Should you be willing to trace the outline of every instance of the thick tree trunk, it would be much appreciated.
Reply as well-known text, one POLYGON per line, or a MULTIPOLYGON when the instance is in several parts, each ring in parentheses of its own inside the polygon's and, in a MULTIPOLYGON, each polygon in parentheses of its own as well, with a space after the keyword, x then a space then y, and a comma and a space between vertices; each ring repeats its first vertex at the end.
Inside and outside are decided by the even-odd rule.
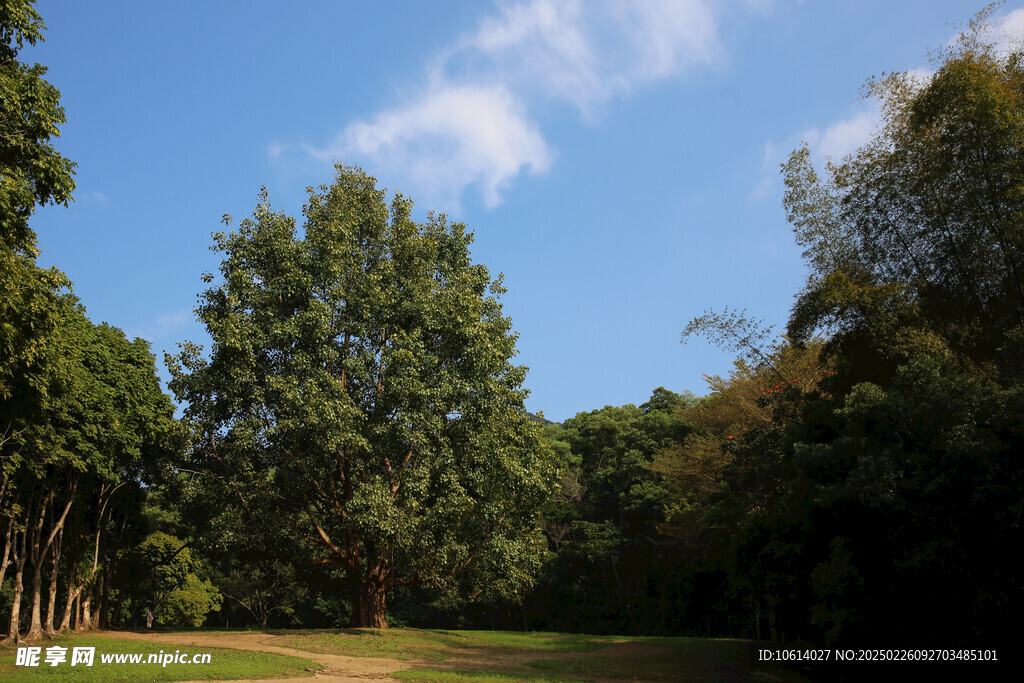
POLYGON ((356 583, 352 601, 352 627, 359 628, 387 628, 385 616, 385 606, 386 592, 381 582, 372 578, 356 583))

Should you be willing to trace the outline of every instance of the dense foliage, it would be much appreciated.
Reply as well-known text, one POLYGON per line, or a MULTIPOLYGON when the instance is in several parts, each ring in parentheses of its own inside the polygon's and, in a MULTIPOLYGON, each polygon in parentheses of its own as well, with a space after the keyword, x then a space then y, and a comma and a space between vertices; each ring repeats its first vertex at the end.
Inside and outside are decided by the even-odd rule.
MULTIPOLYGON (((834 366, 818 389, 785 380, 760 402, 773 410, 772 422, 735 439, 717 491, 707 498, 704 518, 734 590, 752 606, 759 636, 765 614, 773 637, 804 637, 831 643, 876 641, 899 644, 1006 642, 1009 618, 1020 609, 1024 596, 1009 549, 1020 545, 1024 474, 1019 457, 1024 420, 1021 379, 1024 245, 1024 75, 1020 52, 1002 53, 987 42, 984 12, 958 42, 939 55, 934 74, 925 79, 897 73, 871 82, 868 91, 881 101, 885 124, 867 146, 818 177, 806 146, 795 151, 783 168, 787 190, 784 203, 811 272, 788 322, 790 339, 800 346, 817 333, 826 335, 825 359, 834 366)), ((751 338, 733 318, 708 314, 688 330, 734 339, 751 338)))
POLYGON ((471 264, 465 228, 433 214, 422 224, 410 220, 411 202, 399 195, 387 206, 372 177, 339 165, 333 185, 311 190, 301 237, 292 218, 272 211, 265 194, 252 219, 241 222, 238 232, 216 235, 217 250, 223 253, 222 282, 204 292, 198 313, 215 343, 208 359, 189 343, 170 363, 173 391, 188 404, 184 417, 195 437, 184 468, 194 475, 198 495, 256 531, 250 541, 271 556, 331 573, 350 599, 352 625, 384 627, 386 594, 396 587, 418 585, 455 590, 491 589, 514 594, 529 583, 542 546, 536 519, 552 488, 554 470, 522 405, 525 368, 513 365, 515 335, 496 298, 503 290, 483 266, 471 264))

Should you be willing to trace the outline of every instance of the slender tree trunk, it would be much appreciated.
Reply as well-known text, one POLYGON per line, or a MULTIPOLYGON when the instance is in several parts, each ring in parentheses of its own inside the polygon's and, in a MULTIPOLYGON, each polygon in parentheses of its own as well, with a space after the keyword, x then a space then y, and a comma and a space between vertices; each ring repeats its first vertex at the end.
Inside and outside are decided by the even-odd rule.
POLYGON ((121 625, 124 596, 123 586, 119 591, 112 618, 111 619, 111 624, 118 629, 121 625))
POLYGON ((91 585, 85 587, 81 595, 81 617, 75 631, 84 632, 93 628, 92 615, 92 602, 93 586, 91 585))
POLYGON ((101 591, 104 581, 104 577, 102 573, 95 574, 95 581, 92 587, 92 598, 91 596, 92 613, 89 619, 90 627, 94 629, 101 628, 100 620, 101 602, 101 591))
POLYGON ((48 601, 44 626, 44 632, 49 638, 55 635, 54 625, 59 565, 61 555, 63 527, 59 532, 56 540, 51 558, 51 571, 48 592, 48 601))
POLYGON ((43 635, 41 612, 42 569, 42 568, 41 564, 34 567, 32 583, 31 609, 29 627, 25 637, 28 640, 34 640, 39 638, 43 635))
POLYGON ((9 629, 7 638, 7 642, 20 642, 20 610, 23 593, 23 572, 24 560, 15 560, 14 589, 9 622, 9 629))
MULTIPOLYGON (((47 511, 52 501, 53 495, 52 487, 40 502, 37 514, 37 519, 31 526, 31 539, 28 545, 33 567, 31 606, 29 625, 25 640, 34 640, 42 637, 41 606, 41 598, 43 563, 44 554, 41 543, 41 539, 47 511)), ((25 533, 29 533, 27 528, 25 533)))
POLYGON ((78 596, 82 594, 82 585, 79 581, 78 563, 77 561, 68 573, 68 599, 65 603, 65 611, 60 618, 60 633, 64 633, 72 629, 72 614, 74 614, 75 620, 75 628, 78 629, 78 596))
POLYGON ((14 537, 14 527, 15 515, 12 513, 8 518, 7 528, 5 532, 3 554, 0 558, 0 591, 2 589, 7 569, 11 562, 10 555, 12 547, 12 541, 14 537))
POLYGON ((110 623, 109 614, 109 600, 110 588, 113 572, 113 567, 108 567, 105 572, 102 590, 100 599, 99 616, 98 622, 99 628, 104 629, 109 628, 110 623))
MULTIPOLYGON (((24 568, 26 560, 26 544, 30 514, 26 511, 25 520, 25 529, 21 531, 16 531, 14 540, 11 549, 11 560, 15 568, 13 597, 10 614, 8 635, 5 642, 18 642, 20 638, 20 612, 22 597, 24 590, 23 580, 24 568)), ((32 507, 31 500, 28 509, 32 507)))
POLYGON ((78 575, 77 566, 74 566, 69 574, 67 596, 60 625, 58 630, 61 632, 66 632, 71 629, 71 619, 75 601, 81 588, 80 584, 77 583, 78 575))

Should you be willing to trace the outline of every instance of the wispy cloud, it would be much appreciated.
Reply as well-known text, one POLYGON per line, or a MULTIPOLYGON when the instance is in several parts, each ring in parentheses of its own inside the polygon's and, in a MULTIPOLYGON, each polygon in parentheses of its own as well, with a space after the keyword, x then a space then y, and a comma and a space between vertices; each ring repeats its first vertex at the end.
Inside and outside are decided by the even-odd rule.
POLYGON ((80 207, 91 207, 106 208, 111 206, 111 199, 107 194, 97 191, 90 191, 79 189, 74 193, 74 205, 80 207))
MULTIPOLYGON (((624 98, 646 85, 674 78, 690 69, 714 63, 720 53, 717 25, 709 0, 597 0, 585 3, 578 0, 532 0, 501 5, 495 14, 482 20, 476 29, 425 64, 425 87, 412 98, 365 119, 347 124, 328 145, 302 147, 311 157, 328 160, 358 160, 378 172, 410 183, 416 192, 452 205, 469 185, 477 186, 487 207, 499 205, 504 189, 520 174, 542 174, 550 168, 556 155, 538 120, 538 108, 545 103, 570 106, 585 120, 594 120, 602 105, 615 98, 624 98)), ((272 159, 283 152, 280 144, 267 147, 272 159)))
POLYGON ((178 333, 193 322, 194 316, 191 311, 179 311, 162 314, 140 328, 127 330, 125 335, 129 338, 141 338, 153 343, 164 340, 173 334, 178 333))
POLYGON ((350 156, 372 160, 374 167, 394 172, 399 170, 422 192, 452 206, 465 186, 478 182, 486 206, 493 207, 500 203, 500 191, 524 168, 533 173, 544 173, 550 166, 552 153, 536 126, 527 117, 522 107, 503 86, 480 87, 446 84, 430 90, 427 96, 407 106, 384 112, 368 122, 357 122, 346 127, 334 144, 324 149, 306 147, 311 156, 328 159, 350 156))
POLYGON ((782 181, 779 175, 780 164, 785 162, 789 154, 803 142, 808 144, 814 164, 820 169, 830 160, 838 162, 846 155, 852 154, 867 143, 878 129, 882 119, 881 110, 877 102, 864 102, 854 111, 822 128, 810 128, 790 136, 782 142, 769 141, 763 146, 761 178, 747 196, 752 199, 759 200, 781 196, 782 181))
POLYGON ((803 132, 801 139, 807 142, 810 148, 814 150, 819 162, 825 159, 840 160, 845 156, 854 152, 867 143, 881 123, 881 112, 877 103, 872 103, 867 109, 853 113, 847 117, 833 122, 823 129, 814 128, 803 132))
POLYGON ((1024 9, 1016 9, 1007 14, 999 24, 997 36, 997 49, 1004 51, 1010 51, 1014 49, 1020 49, 1024 41, 1024 9))

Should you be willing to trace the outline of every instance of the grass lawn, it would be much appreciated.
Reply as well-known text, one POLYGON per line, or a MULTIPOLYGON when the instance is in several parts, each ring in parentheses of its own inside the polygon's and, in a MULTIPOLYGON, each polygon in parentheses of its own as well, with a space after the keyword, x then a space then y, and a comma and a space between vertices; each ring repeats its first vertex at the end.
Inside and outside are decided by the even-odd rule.
POLYGON ((43 678, 72 681, 162 681, 256 679, 307 676, 311 674, 305 670, 322 668, 312 661, 283 655, 218 648, 181 646, 83 635, 34 642, 28 645, 41 647, 40 665, 35 667, 15 666, 17 647, 0 647, 0 681, 37 681, 43 678), (208 653, 212 656, 208 664, 155 664, 101 663, 100 654, 140 653, 144 661, 150 654, 159 654, 162 649, 164 653, 203 654, 208 653), (72 647, 96 647, 93 667, 70 666, 72 647), (67 661, 54 667, 45 663, 46 648, 56 645, 68 648, 67 661))
POLYGON ((566 681, 604 679, 663 681, 806 681, 797 673, 771 664, 756 662, 756 644, 745 641, 690 638, 660 638, 541 633, 475 631, 443 631, 408 629, 345 629, 328 631, 278 631, 275 644, 311 652, 426 661, 412 669, 393 673, 391 677, 414 681, 566 681))
POLYGON ((586 652, 604 647, 613 639, 597 636, 563 634, 485 631, 453 631, 394 628, 390 629, 348 629, 326 630, 276 631, 275 645, 311 652, 361 657, 376 657, 403 660, 422 660, 443 661, 457 655, 463 648, 487 648, 499 651, 517 650, 541 652, 586 652))

